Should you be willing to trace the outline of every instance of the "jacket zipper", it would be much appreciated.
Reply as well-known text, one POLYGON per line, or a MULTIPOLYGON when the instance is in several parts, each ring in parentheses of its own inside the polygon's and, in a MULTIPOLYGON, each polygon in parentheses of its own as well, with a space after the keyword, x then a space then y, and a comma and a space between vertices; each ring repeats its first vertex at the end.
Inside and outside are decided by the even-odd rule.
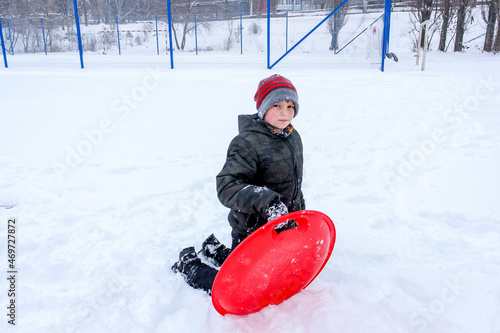
POLYGON ((281 138, 286 144, 290 150, 292 157, 293 162, 294 174, 293 181, 294 179, 294 189, 291 205, 293 202, 296 198, 298 193, 298 177, 297 164, 295 156, 292 145, 288 142, 287 138, 281 138))

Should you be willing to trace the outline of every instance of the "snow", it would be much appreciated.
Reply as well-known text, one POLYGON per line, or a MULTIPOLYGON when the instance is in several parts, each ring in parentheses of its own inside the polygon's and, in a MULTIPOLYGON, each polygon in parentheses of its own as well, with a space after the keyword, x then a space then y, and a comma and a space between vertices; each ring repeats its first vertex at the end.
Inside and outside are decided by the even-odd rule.
POLYGON ((500 160, 500 69, 498 56, 469 51, 462 53, 428 53, 426 71, 421 72, 404 36, 403 20, 393 20, 391 50, 399 56, 398 64, 387 60, 385 74, 375 64, 335 59, 331 53, 293 53, 270 71, 263 53, 175 53, 175 69, 171 71, 168 57, 136 53, 110 54, 84 54, 86 69, 80 70, 77 53, 15 55, 9 58, 9 69, 0 68, 1 111, 0 116, 0 201, 2 269, 7 275, 6 234, 8 218, 17 217, 17 315, 15 328, 7 323, 8 282, 1 283, 0 302, 4 310, 0 331, 35 332, 496 332, 500 330, 500 207, 498 199, 500 160), (212 231, 226 246, 231 244, 227 213, 216 197, 215 176, 223 165, 228 144, 237 132, 237 114, 255 112, 253 96, 259 80, 274 72, 291 79, 300 94, 301 114, 292 122, 303 138, 305 159, 303 188, 308 208, 326 213, 336 224, 337 238, 334 252, 324 270, 307 289, 283 303, 247 316, 219 316, 206 293, 194 290, 170 269, 182 247, 198 247, 212 231))

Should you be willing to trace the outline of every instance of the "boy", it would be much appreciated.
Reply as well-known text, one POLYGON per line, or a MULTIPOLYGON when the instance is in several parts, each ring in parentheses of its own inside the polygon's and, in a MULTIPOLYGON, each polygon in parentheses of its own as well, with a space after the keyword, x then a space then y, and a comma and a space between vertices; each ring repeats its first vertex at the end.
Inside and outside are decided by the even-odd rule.
MULTIPOLYGON (((306 209, 301 189, 303 168, 303 150, 300 136, 290 123, 299 112, 298 94, 290 80, 276 74, 260 81, 255 97, 257 114, 239 116, 239 133, 230 143, 225 164, 216 178, 218 197, 222 204, 231 209, 228 218, 232 231, 232 250, 254 231, 269 221, 287 213, 306 209)), ((181 251, 178 262, 171 268, 176 272, 180 272, 192 287, 210 292, 217 270, 201 262, 192 246, 181 251)), ((215 264, 220 267, 231 251, 218 241, 212 233, 203 244, 201 253, 215 264)))

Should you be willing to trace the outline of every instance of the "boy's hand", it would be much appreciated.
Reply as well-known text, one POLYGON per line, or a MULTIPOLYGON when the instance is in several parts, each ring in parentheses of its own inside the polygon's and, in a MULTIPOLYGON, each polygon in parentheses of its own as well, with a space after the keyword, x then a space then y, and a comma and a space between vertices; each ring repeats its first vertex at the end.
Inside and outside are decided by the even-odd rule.
POLYGON ((270 204, 268 209, 266 212, 268 219, 267 217, 268 222, 273 220, 283 215, 288 214, 288 210, 286 206, 279 198, 280 197, 276 197, 270 204))

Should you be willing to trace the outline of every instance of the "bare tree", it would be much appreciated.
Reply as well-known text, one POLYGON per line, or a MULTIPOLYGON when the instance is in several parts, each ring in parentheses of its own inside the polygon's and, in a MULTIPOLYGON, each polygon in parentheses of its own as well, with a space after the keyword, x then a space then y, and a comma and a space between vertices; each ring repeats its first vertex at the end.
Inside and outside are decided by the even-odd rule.
MULTIPOLYGON (((431 19, 433 0, 417 0, 417 8, 419 9, 420 15, 420 23, 424 23, 426 21, 431 19)), ((424 37, 430 33, 426 30, 429 28, 426 28, 432 24, 429 20, 429 25, 423 27, 422 33, 424 37)), ((420 47, 423 47, 425 42, 425 38, 422 38, 420 47)))
MULTIPOLYGON (((172 25, 172 32, 174 36, 175 43, 178 50, 184 50, 186 43, 188 35, 193 32, 195 28, 194 23, 194 9, 197 4, 197 0, 177 0, 174 4, 176 10, 180 19, 178 26, 180 25, 181 33, 181 40, 179 44, 178 32, 173 22, 172 25)), ((199 26, 209 29, 210 27, 208 22, 202 22, 199 22, 199 26)))
MULTIPOLYGON (((497 30, 495 40, 493 44, 493 50, 495 53, 500 52, 500 15, 497 15, 497 30)), ((500 8, 500 4, 499 3, 499 7, 496 8, 500 8)))
POLYGON ((441 22, 442 14, 432 0, 417 0, 413 3, 414 11, 410 15, 410 19, 413 27, 414 43, 415 49, 417 48, 418 38, 420 27, 425 21, 429 21, 426 28, 422 29, 422 34, 425 34, 421 41, 420 47, 423 47, 426 39, 430 43, 434 35, 439 28, 441 22))
POLYGON ((0 11, 3 16, 10 19, 10 27, 11 33, 9 42, 12 46, 13 51, 18 41, 22 46, 22 51, 27 52, 35 52, 40 45, 38 38, 40 34, 38 32, 40 25, 40 18, 42 14, 43 1, 37 0, 2 0, 0 3, 0 11))
MULTIPOLYGON (((340 31, 347 21, 347 13, 350 2, 347 2, 345 5, 338 9, 336 13, 329 18, 327 23, 328 29, 331 35, 331 42, 328 50, 337 50, 339 41, 338 35, 340 31)), ((338 7, 344 0, 329 0, 326 5, 328 9, 332 10, 338 7)))
POLYGON ((441 28, 440 41, 439 45, 438 50, 444 52, 446 51, 446 44, 447 34, 449 26, 451 10, 451 0, 443 0, 442 17, 442 24, 441 28))
POLYGON ((233 20, 229 20, 227 23, 228 35, 227 39, 224 44, 226 50, 228 53, 232 46, 232 37, 235 31, 234 27, 233 26, 233 20))
POLYGON ((79 0, 78 5, 79 8, 84 17, 83 24, 84 22, 85 26, 88 26, 89 17, 88 8, 89 4, 88 1, 90 0, 79 0))
POLYGON ((73 2, 70 0, 54 0, 54 3, 57 9, 57 11, 62 19, 62 24, 61 26, 64 31, 67 27, 69 31, 70 17, 73 16, 73 2))
POLYGON ((116 12, 116 16, 117 16, 119 20, 124 20, 130 13, 136 9, 138 5, 137 1, 125 0, 109 0, 114 8, 116 12))
POLYGON ((134 10, 135 15, 132 16, 133 19, 138 20, 146 20, 150 19, 154 17, 155 11, 155 1, 149 0, 138 0, 137 3, 137 7, 135 11, 134 10))
POLYGON ((468 24, 472 18, 471 11, 471 7, 475 5, 475 0, 459 0, 459 4, 457 14, 457 24, 455 41, 454 50, 456 52, 461 52, 464 48, 463 38, 468 24))
POLYGON ((186 37, 189 32, 194 29, 194 24, 192 24, 192 17, 194 17, 193 9, 196 3, 196 0, 181 0, 175 2, 175 9, 179 11, 182 14, 178 15, 182 18, 181 26, 182 32, 182 37, 180 45, 177 36, 177 31, 175 28, 174 24, 172 24, 172 31, 174 35, 174 39, 178 50, 184 50, 185 45, 186 41, 186 37))
MULTIPOLYGON (((497 21, 499 6, 499 0, 490 0, 488 16, 485 20, 487 24, 485 40, 483 50, 490 53, 493 49, 493 44, 495 32, 495 25, 497 21)), ((498 32, 497 37, 498 39, 498 32)))
POLYGON ((466 9, 468 1, 469 0, 459 0, 459 5, 457 15, 457 27, 455 39, 455 43, 454 50, 455 52, 459 52, 463 50, 463 38, 465 31, 465 23, 466 9))

